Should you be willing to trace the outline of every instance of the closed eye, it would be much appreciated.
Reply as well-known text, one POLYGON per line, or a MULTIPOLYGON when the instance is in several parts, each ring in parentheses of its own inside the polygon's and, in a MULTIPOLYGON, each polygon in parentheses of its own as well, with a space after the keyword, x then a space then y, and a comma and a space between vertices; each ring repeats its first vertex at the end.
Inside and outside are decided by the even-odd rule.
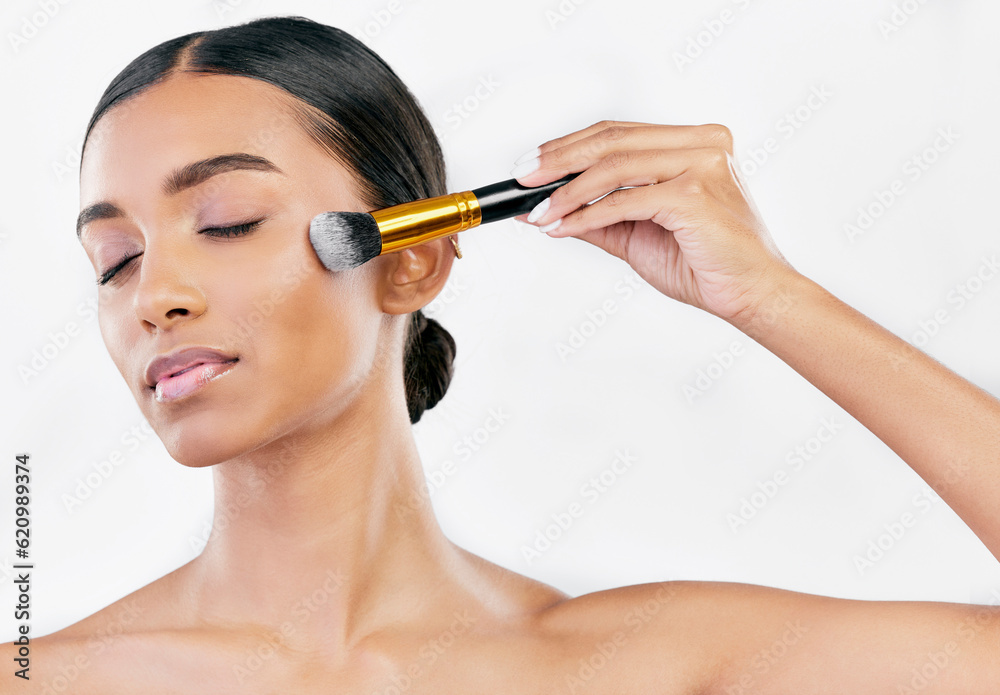
MULTIPOLYGON (((220 238, 232 238, 242 236, 247 234, 261 224, 264 219, 254 221, 232 226, 220 228, 207 228, 200 231, 199 234, 205 234, 211 237, 220 238)), ((111 268, 99 276, 96 283, 101 286, 108 284, 113 278, 133 260, 141 255, 141 253, 130 256, 126 256, 121 259, 111 268)))
POLYGON ((243 224, 221 228, 210 228, 202 230, 199 233, 208 235, 214 237, 229 238, 243 235, 248 233, 262 223, 264 219, 248 222, 243 224))

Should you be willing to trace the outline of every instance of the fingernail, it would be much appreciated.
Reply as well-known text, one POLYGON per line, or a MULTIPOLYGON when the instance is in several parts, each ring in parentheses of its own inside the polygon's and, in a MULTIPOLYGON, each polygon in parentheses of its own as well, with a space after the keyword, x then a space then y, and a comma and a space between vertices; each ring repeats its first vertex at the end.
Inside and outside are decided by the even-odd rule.
POLYGON ((547 233, 558 228, 561 224, 563 218, 560 218, 555 221, 551 223, 544 226, 538 228, 540 232, 547 233))
POLYGON ((541 148, 537 147, 532 150, 523 154, 514 161, 514 165, 516 166, 529 159, 537 157, 540 155, 540 149, 541 148))
POLYGON ((549 208, 550 204, 550 198, 548 197, 539 203, 532 209, 527 218, 527 222, 532 223, 541 218, 549 208))
POLYGON ((517 165, 511 170, 510 175, 513 178, 517 179, 525 176, 533 172, 539 168, 540 164, 540 159, 535 157, 517 165))

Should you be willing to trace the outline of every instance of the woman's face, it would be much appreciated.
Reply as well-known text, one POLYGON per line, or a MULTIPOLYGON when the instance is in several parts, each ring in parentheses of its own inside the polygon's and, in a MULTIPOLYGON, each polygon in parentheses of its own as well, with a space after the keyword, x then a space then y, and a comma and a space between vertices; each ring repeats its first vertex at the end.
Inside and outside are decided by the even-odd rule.
POLYGON ((293 119, 282 90, 259 80, 232 76, 195 76, 176 75, 108 111, 91 131, 81 169, 81 210, 104 203, 82 228, 81 240, 99 278, 135 255, 99 288, 99 323, 106 346, 144 414, 173 457, 188 466, 206 466, 257 448, 306 423, 334 419, 357 393, 375 362, 381 322, 375 261, 345 272, 331 273, 321 265, 308 240, 309 223, 314 215, 328 210, 363 211, 347 171, 309 139, 293 119), (152 360, 181 352, 178 359, 148 373, 152 360), (160 380, 157 372, 172 373, 192 362, 202 362, 186 373, 160 380), (234 159, 205 163, 223 155, 241 155, 234 159))

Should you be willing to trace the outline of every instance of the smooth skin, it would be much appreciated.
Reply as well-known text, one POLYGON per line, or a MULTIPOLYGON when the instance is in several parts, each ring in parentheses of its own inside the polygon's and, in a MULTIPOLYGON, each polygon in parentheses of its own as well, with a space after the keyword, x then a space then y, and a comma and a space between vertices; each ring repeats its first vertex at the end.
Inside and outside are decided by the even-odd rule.
MULTIPOLYGON (((108 350, 143 412, 173 457, 186 466, 213 466, 216 500, 213 532, 201 556, 72 626, 32 642, 30 683, 11 677, 15 645, 0 646, 2 693, 42 693, 47 685, 79 695, 130 693, 435 693, 882 694, 900 692, 930 660, 948 660, 918 692, 993 695, 1000 680, 1000 608, 949 603, 844 600, 740 583, 675 581, 609 589, 575 598, 470 554, 445 538, 429 504, 410 504, 424 477, 406 411, 400 363, 406 314, 431 302, 446 282, 454 253, 446 238, 382 257, 342 274, 325 272, 308 243, 308 221, 326 210, 363 210, 349 174, 305 135, 290 116, 289 100, 279 88, 244 77, 175 75, 106 114, 92 132, 81 167, 81 207, 112 200, 126 216, 92 221, 80 238, 98 276, 126 254, 141 253, 114 281, 99 288, 100 326, 108 350), (234 369, 183 400, 159 404, 142 378, 151 357, 186 345, 207 345, 240 355, 234 369), (268 158, 284 172, 225 171, 181 192, 167 193, 160 184, 178 166, 237 151, 268 158), (266 221, 243 238, 213 238, 203 232, 260 218, 266 221)), ((1000 403, 864 317, 794 270, 779 254, 734 167, 730 134, 723 126, 673 126, 604 122, 541 145, 540 168, 520 180, 531 186, 584 172, 552 195, 550 210, 536 225, 563 219, 551 237, 577 236, 623 259, 659 291, 725 319, 767 347, 864 423, 932 485, 947 474, 950 461, 963 461, 965 475, 936 490, 1000 558, 1000 517, 990 513, 1000 499, 997 467, 1000 403), (588 206, 584 203, 620 186, 635 186, 588 206)))

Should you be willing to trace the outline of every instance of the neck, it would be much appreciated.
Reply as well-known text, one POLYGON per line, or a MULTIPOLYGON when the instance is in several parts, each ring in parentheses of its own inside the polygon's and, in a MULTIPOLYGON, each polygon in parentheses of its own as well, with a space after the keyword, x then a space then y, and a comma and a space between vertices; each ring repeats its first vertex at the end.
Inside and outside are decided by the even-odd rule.
POLYGON ((373 398, 366 402, 362 401, 331 423, 301 429, 254 451, 215 466, 215 515, 212 533, 202 554, 191 565, 197 615, 208 622, 266 624, 276 631, 290 622, 299 634, 342 649, 387 624, 421 619, 415 612, 461 598, 462 580, 471 577, 470 556, 443 536, 426 495, 420 495, 424 477, 405 406, 373 398))

